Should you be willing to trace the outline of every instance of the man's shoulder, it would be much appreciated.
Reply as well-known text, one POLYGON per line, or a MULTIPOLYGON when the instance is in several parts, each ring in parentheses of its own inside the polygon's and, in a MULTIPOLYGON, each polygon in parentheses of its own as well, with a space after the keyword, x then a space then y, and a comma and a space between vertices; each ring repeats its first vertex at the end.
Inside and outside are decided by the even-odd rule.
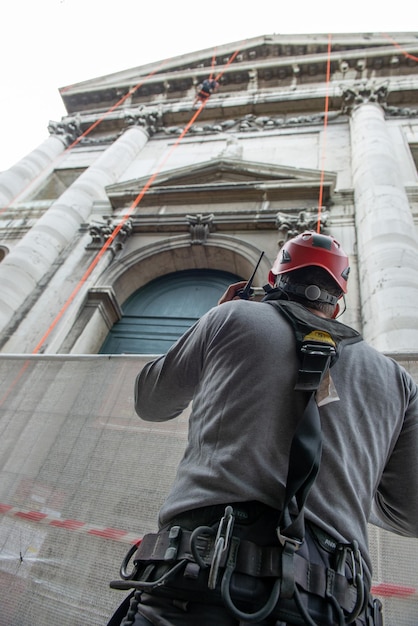
POLYGON ((277 315, 273 308, 264 302, 241 300, 232 300, 212 308, 208 312, 205 317, 208 324, 229 324, 248 323, 264 325, 265 324, 282 324, 287 326, 288 324, 284 317, 277 315))
POLYGON ((298 336, 303 335, 314 329, 329 333, 336 343, 356 343, 362 341, 362 337, 359 332, 353 328, 333 319, 320 316, 314 313, 301 304, 292 301, 280 300, 268 300, 267 303, 273 307, 282 315, 289 320, 298 336))

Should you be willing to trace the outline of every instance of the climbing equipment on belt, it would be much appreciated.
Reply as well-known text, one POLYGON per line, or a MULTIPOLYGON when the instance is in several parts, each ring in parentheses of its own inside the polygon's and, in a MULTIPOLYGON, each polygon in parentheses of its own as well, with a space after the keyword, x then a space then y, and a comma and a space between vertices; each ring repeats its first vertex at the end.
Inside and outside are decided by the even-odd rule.
MULTIPOLYGON (((240 505, 227 506, 219 523, 208 526, 200 526, 192 530, 183 529, 179 533, 177 525, 145 536, 139 547, 132 547, 120 568, 122 580, 111 583, 112 588, 128 590, 134 589, 166 597, 173 596, 183 600, 192 599, 197 602, 208 602, 224 605, 238 619, 248 622, 260 621, 271 614, 290 623, 303 624, 316 624, 308 613, 303 619, 300 615, 305 609, 299 594, 310 594, 326 603, 329 608, 326 618, 319 609, 314 614, 317 624, 352 624, 364 605, 366 596, 360 552, 356 543, 340 544, 325 532, 309 524, 309 532, 304 543, 326 546, 321 553, 321 562, 314 562, 306 557, 306 547, 301 546, 302 555, 296 550, 292 557, 295 587, 298 591, 294 599, 286 597, 286 590, 282 585, 282 556, 283 548, 280 544, 264 546, 239 537, 240 505), (247 585, 240 595, 240 582, 236 575, 256 582, 261 579, 274 581, 267 597, 263 596, 258 609, 254 611, 257 599, 251 605, 251 612, 245 611, 241 604, 249 589, 247 585), (215 585, 214 589, 208 589, 211 576, 215 585), (134 565, 129 572, 129 562, 132 557, 134 565), (170 551, 177 556, 173 560, 169 559, 170 551), (347 565, 350 573, 347 577, 347 565), (300 600, 300 607, 295 606, 300 600)), ((258 597, 257 587, 252 596, 258 597)))

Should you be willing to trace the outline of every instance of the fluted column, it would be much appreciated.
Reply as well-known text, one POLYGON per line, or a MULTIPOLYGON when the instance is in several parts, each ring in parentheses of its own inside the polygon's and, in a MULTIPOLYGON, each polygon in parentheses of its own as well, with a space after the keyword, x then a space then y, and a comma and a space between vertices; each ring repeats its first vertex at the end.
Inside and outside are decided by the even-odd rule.
POLYGON ((0 333, 5 329, 23 304, 31 295, 36 287, 51 269, 58 256, 73 239, 82 224, 88 222, 94 201, 105 196, 105 187, 115 182, 148 141, 148 133, 138 125, 130 128, 101 155, 51 206, 45 214, 3 261, 0 265, 0 333))
POLYGON ((66 144, 63 137, 52 135, 30 153, 10 168, 0 174, 0 209, 7 206, 20 194, 41 174, 45 171, 66 148, 66 144))
POLYGON ((355 104, 351 111, 351 132, 352 164, 355 204, 355 218, 357 237, 363 329, 364 338, 382 352, 403 352, 415 349, 418 344, 418 239, 395 151, 379 99, 369 97, 360 104, 355 104))

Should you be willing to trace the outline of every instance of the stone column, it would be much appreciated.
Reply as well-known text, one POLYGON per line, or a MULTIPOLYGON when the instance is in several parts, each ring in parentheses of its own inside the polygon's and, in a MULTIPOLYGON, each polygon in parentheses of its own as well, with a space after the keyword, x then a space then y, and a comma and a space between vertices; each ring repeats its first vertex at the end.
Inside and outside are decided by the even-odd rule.
POLYGON ((23 303, 30 298, 39 282, 47 275, 59 255, 71 242, 82 224, 88 222, 94 201, 105 196, 105 187, 117 181, 119 177, 146 144, 148 139, 148 133, 141 127, 135 126, 130 128, 101 155, 51 206, 45 214, 23 238, 3 261, 0 265, 0 333, 4 330, 18 312, 23 303))
POLYGON ((66 146, 64 139, 58 136, 52 135, 47 139, 34 150, 19 161, 9 169, 0 174, 0 209, 8 206, 24 191, 28 188, 30 184, 48 168, 52 165, 55 160, 64 150, 66 146))
POLYGON ((355 205, 355 220, 357 237, 361 300, 364 338, 380 351, 389 352, 408 352, 418 345, 418 237, 394 149, 384 116, 382 100, 386 96, 383 89, 375 91, 366 89, 363 93, 356 93, 351 112, 351 133, 352 165, 355 205))

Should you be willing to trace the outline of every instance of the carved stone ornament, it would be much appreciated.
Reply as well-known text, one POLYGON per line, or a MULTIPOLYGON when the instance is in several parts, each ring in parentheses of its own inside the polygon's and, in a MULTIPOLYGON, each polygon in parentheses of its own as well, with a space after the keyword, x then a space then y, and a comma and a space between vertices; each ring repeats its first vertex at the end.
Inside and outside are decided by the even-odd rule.
MULTIPOLYGON (((91 242, 86 247, 86 249, 91 250, 101 249, 106 242, 113 234, 118 225, 110 218, 106 218, 104 215, 105 222, 93 222, 89 228, 89 233, 92 238, 91 242)), ((115 252, 122 249, 124 244, 129 236, 131 235, 133 228, 132 221, 128 219, 122 225, 110 247, 115 252)))
POLYGON ((279 233, 283 235, 283 239, 279 239, 278 244, 280 248, 290 239, 308 230, 313 231, 318 229, 318 220, 319 222, 320 233, 324 232, 328 218, 328 213, 321 211, 320 216, 317 209, 306 209, 295 213, 287 213, 279 212, 276 217, 276 222, 279 233))
POLYGON ((189 224, 189 228, 191 236, 191 244, 194 245, 198 244, 203 245, 207 242, 211 227, 213 223, 214 215, 212 214, 205 215, 201 214, 195 214, 193 215, 186 215, 186 218, 189 224))
MULTIPOLYGON (((189 131, 190 134, 201 134, 239 132, 260 132, 280 128, 292 127, 300 125, 318 124, 322 124, 324 119, 325 113, 317 113, 317 114, 294 116, 257 116, 253 114, 247 114, 239 118, 226 120, 212 124, 208 123, 201 125, 197 123, 193 124, 189 131)), ((161 127, 160 131, 168 135, 179 135, 185 128, 181 126, 171 126, 169 127, 161 127)), ((328 113, 328 120, 330 121, 337 118, 341 115, 341 111, 328 113)))
POLYGON ((77 116, 64 118, 59 122, 49 121, 48 130, 51 135, 56 135, 65 141, 67 147, 77 139, 82 133, 80 119, 80 118, 77 114, 77 116))
POLYGON ((346 86, 341 86, 342 94, 343 97, 342 108, 343 113, 349 113, 356 106, 368 103, 378 103, 384 107, 386 106, 389 89, 389 82, 387 81, 379 86, 373 83, 365 82, 350 87, 346 86))
POLYGON ((385 109, 385 115, 392 117, 397 117, 414 118, 418 116, 418 108, 403 107, 387 106, 385 109))
MULTIPOLYGON (((257 133, 266 132, 273 129, 299 126, 323 124, 325 113, 318 113, 309 115, 289 116, 257 116, 250 114, 237 118, 214 123, 193 124, 188 132, 193 135, 229 134, 247 132, 257 133)), ((124 121, 126 126, 139 125, 146 129, 150 136, 160 133, 167 135, 179 136, 184 130, 184 126, 163 126, 161 113, 154 110, 147 113, 144 107, 137 110, 129 110, 124 112, 124 121)), ((123 134, 124 130, 104 136, 94 137, 89 135, 81 138, 80 145, 93 145, 110 144, 123 134)), ((332 121, 342 115, 342 111, 335 111, 328 114, 328 121, 332 121)))
POLYGON ((144 107, 139 107, 136 109, 132 109, 124 111, 124 121, 127 126, 131 126, 135 125, 143 127, 152 137, 159 129, 159 122, 162 116, 161 112, 155 109, 147 109, 144 107))

